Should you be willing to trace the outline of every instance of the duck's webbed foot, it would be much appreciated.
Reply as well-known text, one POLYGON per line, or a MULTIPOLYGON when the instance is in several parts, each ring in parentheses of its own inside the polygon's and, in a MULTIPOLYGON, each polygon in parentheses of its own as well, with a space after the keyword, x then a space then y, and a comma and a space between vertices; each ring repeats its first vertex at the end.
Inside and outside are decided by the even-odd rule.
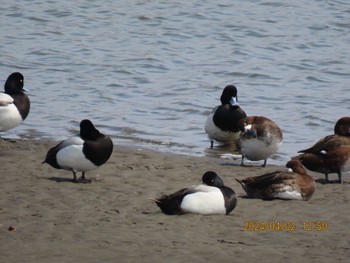
POLYGON ((325 173, 325 179, 326 183, 329 183, 328 173, 325 173))
POLYGON ((343 184, 342 175, 341 171, 338 172, 339 183, 342 184, 343 184))
POLYGON ((79 183, 90 183, 93 181, 91 180, 86 178, 85 173, 86 172, 82 172, 82 176, 77 180, 74 182, 79 183))
POLYGON ((242 166, 244 166, 244 156, 242 154, 241 165, 242 166))

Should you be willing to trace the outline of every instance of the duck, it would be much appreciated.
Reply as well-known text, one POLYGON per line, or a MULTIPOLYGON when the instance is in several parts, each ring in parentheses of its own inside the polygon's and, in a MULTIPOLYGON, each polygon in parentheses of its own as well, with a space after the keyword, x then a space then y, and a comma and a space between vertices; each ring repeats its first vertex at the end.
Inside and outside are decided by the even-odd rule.
POLYGON ((239 120, 247 116, 244 110, 239 106, 238 101, 237 88, 233 85, 227 85, 224 89, 221 96, 221 105, 215 107, 212 111, 207 118, 205 125, 205 131, 207 134, 210 141, 211 149, 214 145, 214 140, 221 143, 228 144, 236 141, 239 136, 240 132, 237 126, 239 120))
POLYGON ((307 172, 299 160, 289 160, 285 166, 292 171, 278 171, 248 178, 242 180, 236 179, 241 185, 247 194, 248 197, 253 198, 259 198, 265 200, 279 199, 290 200, 301 200, 306 201, 311 198, 315 191, 315 182, 314 178, 307 174, 307 172))
POLYGON ((325 178, 326 182, 329 182, 328 174, 333 173, 338 173, 338 178, 340 183, 343 183, 342 176, 342 172, 347 172, 347 151, 346 147, 350 147, 350 117, 346 116, 338 119, 334 127, 334 134, 322 138, 309 148, 302 150, 298 151, 299 155, 292 157, 292 159, 296 159, 300 160, 307 169, 316 172, 325 174, 325 178))
POLYGON ((85 173, 102 165, 107 162, 111 155, 113 150, 113 143, 111 138, 101 133, 93 124, 90 120, 85 119, 80 122, 80 133, 62 141, 48 151, 45 160, 41 163, 46 163, 55 168, 68 170, 72 172, 74 177, 73 181, 77 183, 90 183, 92 180, 87 179, 85 173), (76 172, 82 172, 81 178, 77 179, 76 172))
POLYGON ((298 151, 298 153, 310 153, 319 154, 325 151, 327 152, 330 151, 334 150, 340 147, 349 146, 350 146, 350 117, 343 117, 339 119, 338 120, 334 127, 334 134, 326 136, 327 137, 322 138, 312 146, 309 148, 302 150, 298 151))
POLYGON ((337 173, 338 177, 338 182, 343 185, 342 173, 349 172, 350 170, 350 146, 345 146, 343 147, 339 147, 335 149, 328 151, 323 151, 319 153, 312 153, 306 152, 302 154, 296 156, 291 159, 300 161, 308 170, 313 171, 319 173, 325 174, 325 178, 326 182, 329 182, 328 174, 333 173, 337 173))
POLYGON ((24 87, 24 79, 23 75, 19 72, 12 72, 8 77, 5 83, 4 88, 5 93, 0 93, 0 132, 6 131, 14 128, 21 124, 27 117, 29 113, 30 109, 30 101, 28 97, 24 92, 27 91, 24 87))
POLYGON ((276 123, 269 119, 263 116, 249 116, 244 118, 239 121, 238 126, 241 132, 239 137, 236 142, 236 146, 238 151, 242 156, 241 166, 244 166, 244 158, 254 161, 264 160, 262 167, 266 167, 267 159, 278 151, 282 143, 283 139, 283 134, 281 129, 276 123))
POLYGON ((202 179, 203 184, 191 186, 191 187, 184 188, 172 194, 164 195, 159 198, 152 199, 158 206, 165 215, 180 215, 188 213, 192 213, 205 215, 216 214, 223 214, 227 215, 236 208, 237 200, 236 195, 233 189, 225 186, 223 181, 217 173, 213 171, 208 171, 203 174, 202 179))

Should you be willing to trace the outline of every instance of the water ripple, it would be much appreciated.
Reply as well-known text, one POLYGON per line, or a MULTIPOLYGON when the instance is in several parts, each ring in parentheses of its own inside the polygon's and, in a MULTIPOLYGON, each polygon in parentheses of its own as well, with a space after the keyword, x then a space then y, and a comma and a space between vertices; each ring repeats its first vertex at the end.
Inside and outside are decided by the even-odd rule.
POLYGON ((347 19, 350 11, 347 3, 343 1, 308 1, 308 5, 302 2, 269 1, 263 0, 238 2, 226 0, 193 2, 185 1, 99 1, 17 1, 3 0, 1 12, 3 16, 0 49, 2 56, 0 63, 2 84, 10 72, 18 70, 23 72, 26 86, 31 92, 32 108, 28 119, 20 126, 4 135, 11 137, 62 139, 76 131, 81 118, 90 118, 118 144, 146 145, 153 149, 196 155, 220 154, 229 150, 220 147, 208 152, 209 143, 203 128, 207 116, 213 107, 218 105, 222 89, 228 84, 236 84, 239 90, 239 102, 249 115, 264 115, 276 121, 283 128, 285 141, 279 153, 272 162, 283 163, 299 149, 305 148, 321 137, 333 132, 333 126, 338 118, 348 115, 350 107, 349 100, 344 94, 348 94, 350 56, 347 51, 350 40, 347 19))

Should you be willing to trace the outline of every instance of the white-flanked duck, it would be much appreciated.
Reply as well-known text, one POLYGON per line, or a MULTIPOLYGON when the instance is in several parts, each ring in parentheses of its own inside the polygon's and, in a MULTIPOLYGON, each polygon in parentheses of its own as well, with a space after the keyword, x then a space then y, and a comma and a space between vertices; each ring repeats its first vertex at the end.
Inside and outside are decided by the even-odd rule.
POLYGON ((315 191, 315 180, 309 175, 308 175, 302 164, 296 160, 291 160, 285 165, 293 171, 278 171, 271 173, 264 174, 259 176, 251 177, 241 180, 235 179, 240 183, 247 194, 248 197, 253 198, 258 198, 266 200, 276 199, 297 200, 309 200, 315 191))
POLYGON ((80 133, 65 140, 49 150, 43 163, 47 163, 53 167, 59 169, 63 169, 72 171, 74 178, 74 182, 81 182, 86 183, 91 181, 86 178, 85 173, 102 165, 107 162, 111 155, 113 150, 113 143, 111 138, 99 132, 94 126, 90 120, 85 119, 80 122, 80 133), (82 172, 81 178, 77 179, 76 172, 82 172))
POLYGON ((169 195, 164 195, 160 198, 152 199, 159 206, 163 213, 170 215, 179 215, 187 213, 193 213, 206 215, 215 214, 224 214, 228 215, 236 206, 237 202, 236 195, 233 189, 225 186, 221 178, 213 171, 207 171, 202 177, 203 185, 197 185, 185 188, 169 195))
POLYGON ((261 116, 250 116, 239 120, 238 126, 241 131, 240 137, 236 140, 236 146, 238 150, 242 155, 242 160, 241 165, 244 166, 244 158, 247 158, 248 160, 255 161, 264 160, 263 167, 266 167, 267 159, 277 152, 281 145, 282 144, 283 136, 282 130, 280 128, 276 123, 269 119, 265 117, 261 116))
POLYGON ((0 93, 0 132, 9 130, 18 126, 25 120, 29 113, 30 107, 30 101, 28 97, 24 92, 24 78, 22 74, 18 72, 14 72, 8 76, 4 86, 5 93, 0 93))
POLYGON ((238 103, 237 88, 233 85, 229 85, 224 88, 221 97, 221 105, 215 107, 211 113, 208 117, 205 124, 205 130, 211 143, 211 148, 213 148, 214 140, 223 143, 234 143, 239 136, 240 132, 237 125, 239 120, 247 116, 245 112, 241 109, 238 103))

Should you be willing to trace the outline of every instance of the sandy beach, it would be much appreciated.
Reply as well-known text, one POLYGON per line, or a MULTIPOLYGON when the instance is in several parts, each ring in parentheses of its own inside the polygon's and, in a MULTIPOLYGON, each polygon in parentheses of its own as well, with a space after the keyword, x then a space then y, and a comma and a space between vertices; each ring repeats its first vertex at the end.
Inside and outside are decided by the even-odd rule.
MULTIPOLYGON (((350 231, 348 225, 350 218, 349 210, 350 192, 349 175, 344 175, 345 184, 322 184, 323 175, 309 172, 318 180, 315 193, 309 201, 286 201, 280 200, 266 201, 244 198, 244 191, 234 178, 242 178, 284 168, 269 165, 265 168, 255 166, 241 167, 239 160, 227 160, 211 157, 196 157, 156 152, 145 149, 120 147, 116 145, 111 158, 104 166, 87 173, 87 177, 94 180, 91 184, 72 184, 72 174, 67 171, 55 169, 46 164, 41 164, 48 149, 58 143, 51 141, 13 140, 0 140, 1 175, 0 180, 1 189, 0 208, 0 262, 52 262, 227 262, 334 262, 347 261, 350 256, 350 231), (236 209, 229 216, 219 215, 206 216, 190 214, 179 216, 166 216, 159 209, 149 198, 176 191, 187 186, 201 183, 201 175, 208 170, 216 171, 222 178, 227 186, 231 187, 237 192, 238 202, 236 209), (283 224, 285 229, 250 230, 251 222, 269 222, 277 226, 277 222, 283 224), (320 225, 322 229, 317 228, 316 221, 320 225)), ((336 175, 332 174, 329 179, 337 179, 336 175)))

